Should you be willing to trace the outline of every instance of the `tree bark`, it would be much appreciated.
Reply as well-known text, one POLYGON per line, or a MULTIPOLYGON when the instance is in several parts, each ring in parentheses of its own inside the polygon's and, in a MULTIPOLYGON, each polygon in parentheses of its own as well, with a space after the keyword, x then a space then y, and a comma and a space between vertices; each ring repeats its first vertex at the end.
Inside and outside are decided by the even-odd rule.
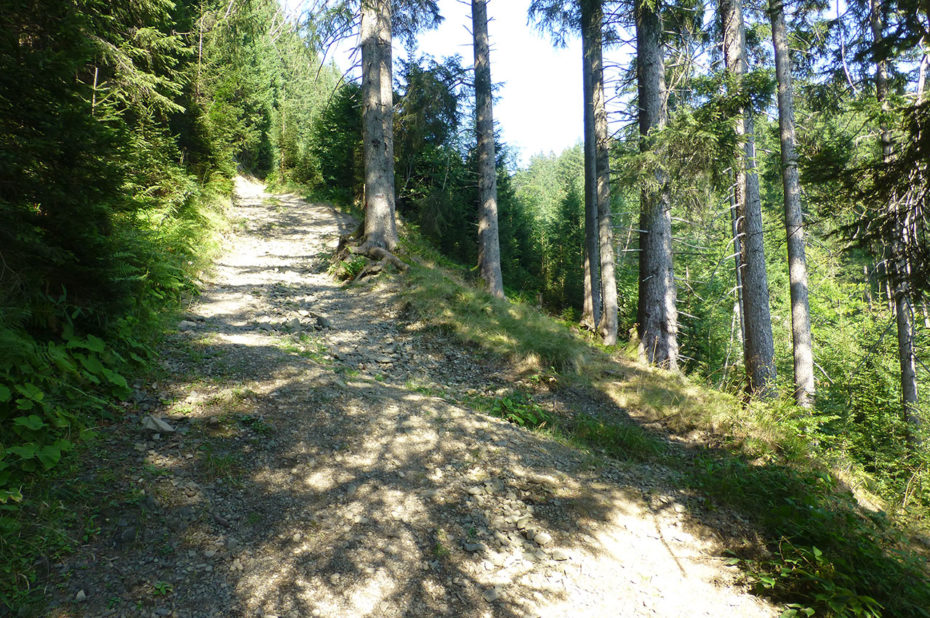
MULTIPOLYGON (((740 240, 741 270, 745 324, 745 339, 744 360, 749 383, 748 390, 753 395, 768 396, 775 378, 774 347, 771 326, 767 277, 765 263, 759 182, 755 170, 755 151, 753 121, 750 109, 742 109, 735 120, 735 131, 743 142, 737 157, 736 181, 734 189, 740 240)), ((727 70, 740 85, 748 69, 743 19, 739 0, 720 0, 724 58, 727 70)))
MULTIPOLYGON (((677 318, 677 297, 673 270, 670 209, 667 173, 658 165, 641 190, 638 320, 638 332, 640 340, 640 354, 646 361, 674 370, 678 369, 677 318)), ((664 60, 661 43, 661 22, 657 13, 648 0, 637 0, 635 6, 640 143, 644 151, 655 147, 649 143, 650 133, 665 126, 667 119, 664 60)))
POLYGON ((791 67, 784 13, 783 0, 769 0, 769 5, 778 87, 778 103, 785 216, 792 319, 795 400, 800 406, 808 408, 812 406, 815 393, 815 386, 808 290, 808 276, 806 260, 806 243, 801 205, 796 146, 791 67))
POLYGON ((604 89, 602 46, 602 28, 603 16, 601 0, 585 0, 582 4, 582 44, 586 71, 590 71, 589 88, 585 90, 585 110, 590 109, 591 121, 585 121, 591 125, 591 132, 585 131, 585 138, 593 141, 593 148, 585 147, 585 155, 593 154, 593 172, 594 188, 593 193, 597 206, 598 247, 602 309, 598 326, 606 344, 613 345, 617 342, 618 310, 610 194, 609 138, 604 89))
POLYGON ((393 113, 391 29, 391 0, 363 0, 361 4, 361 29, 364 163, 365 167, 365 214, 363 247, 370 248, 378 247, 393 251, 397 242, 395 215, 393 134, 393 113))
POLYGON ((500 298, 504 298, 499 241, 497 206, 496 160, 494 139, 492 89, 489 56, 489 44, 486 0, 471 0, 472 14, 476 104, 476 120, 479 174, 479 245, 478 260, 479 272, 491 294, 500 298))
POLYGON ((735 192, 731 192, 730 198, 731 228, 733 240, 737 300, 736 305, 739 319, 741 348, 744 353, 746 348, 745 315, 745 306, 743 296, 742 273, 741 265, 742 263, 742 246, 740 234, 740 220, 735 199, 735 192))
MULTIPOLYGON (((584 298, 582 318, 582 324, 594 330, 598 327, 601 317, 602 301, 600 271, 600 248, 598 234, 598 220, 596 150, 594 95, 594 69, 590 38, 583 26, 582 33, 584 115, 584 194, 585 198, 584 221, 584 298)), ((583 0, 582 7, 587 6, 591 0, 583 0)))
MULTIPOLYGON (((908 444, 913 449, 921 446, 921 419, 918 406, 918 399, 912 306, 910 295, 907 287, 906 264, 902 256, 904 230, 899 211, 898 199, 887 205, 895 214, 894 238, 888 239, 891 254, 890 263, 886 270, 888 288, 892 294, 896 320, 902 395, 902 411, 908 430, 908 444)), ((876 97, 884 113, 889 110, 887 98, 888 87, 887 66, 885 60, 876 60, 876 97)), ((870 0, 870 23, 874 45, 880 43, 883 36, 882 0, 870 0)), ((893 157, 893 140, 885 119, 881 119, 880 141, 884 163, 890 162, 893 157)))

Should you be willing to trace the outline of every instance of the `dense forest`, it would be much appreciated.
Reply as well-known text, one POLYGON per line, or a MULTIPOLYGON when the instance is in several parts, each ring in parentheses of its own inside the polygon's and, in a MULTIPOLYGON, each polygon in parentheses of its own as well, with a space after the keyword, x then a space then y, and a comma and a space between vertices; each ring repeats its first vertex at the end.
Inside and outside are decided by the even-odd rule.
MULTIPOLYGON (((872 490, 912 524, 925 527, 930 506, 930 452, 928 448, 930 336, 928 226, 930 103, 925 93, 930 41, 930 8, 922 0, 762 1, 532 0, 527 23, 558 45, 571 36, 583 39, 585 117, 583 142, 556 155, 536 155, 522 168, 492 127, 493 52, 488 63, 486 15, 482 61, 478 12, 475 16, 475 60, 416 53, 416 35, 441 21, 441 7, 428 0, 320 2, 290 14, 274 0, 9 0, 0 14, 0 433, 0 533, 11 540, 38 508, 28 493, 102 423, 118 422, 118 402, 132 396, 132 377, 152 360, 163 314, 197 291, 199 275, 216 253, 234 175, 241 173, 348 208, 364 220, 350 253, 404 260, 427 243, 441 264, 516 304, 539 308, 615 354, 628 353, 716 389, 769 405, 826 459, 853 464, 872 490), (332 45, 359 36, 361 80, 326 59, 332 45), (601 49, 629 49, 628 65, 606 64, 601 49)), ((8 577, 22 571, 25 557, 1 561, 8 577)))

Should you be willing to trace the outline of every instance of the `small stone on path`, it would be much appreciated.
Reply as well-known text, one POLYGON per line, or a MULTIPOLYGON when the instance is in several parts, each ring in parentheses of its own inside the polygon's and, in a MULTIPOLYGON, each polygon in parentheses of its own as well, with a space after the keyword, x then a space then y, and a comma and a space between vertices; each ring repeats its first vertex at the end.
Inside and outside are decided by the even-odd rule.
POLYGON ((541 546, 549 545, 552 541, 552 536, 546 532, 542 531, 535 534, 533 538, 535 542, 541 546))
POLYGON ((158 433, 172 433, 176 430, 172 426, 162 419, 149 415, 142 420, 143 428, 158 433))
POLYGON ((501 598, 501 591, 497 588, 491 588, 483 591, 483 598, 488 602, 493 602, 501 598))

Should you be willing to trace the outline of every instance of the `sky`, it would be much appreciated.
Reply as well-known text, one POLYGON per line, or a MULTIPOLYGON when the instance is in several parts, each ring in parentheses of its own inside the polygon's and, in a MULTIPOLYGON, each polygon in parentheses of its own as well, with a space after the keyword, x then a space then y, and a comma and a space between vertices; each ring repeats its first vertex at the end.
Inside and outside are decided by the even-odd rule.
MULTIPOLYGON (((548 35, 540 34, 535 27, 527 24, 527 10, 531 0, 489 0, 488 5, 492 82, 500 84, 493 113, 504 141, 517 156, 518 165, 525 166, 532 155, 557 153, 581 141, 583 116, 580 40, 575 36, 564 49, 555 48, 548 35)), ((438 29, 419 35, 418 53, 427 53, 437 58, 459 54, 467 67, 473 63, 471 36, 470 3, 453 0, 438 0, 439 10, 445 19, 438 29)), ((344 70, 349 64, 344 51, 333 55, 333 59, 344 70)), ((399 41, 395 40, 395 57, 405 57, 406 53, 399 41)), ((290 9, 301 0, 281 0, 290 9)), ((347 42, 347 49, 358 42, 347 42)))
MULTIPOLYGON (((583 113, 580 39, 574 38, 565 49, 555 48, 548 36, 540 33, 526 22, 529 0, 491 0, 488 5, 492 81, 501 85, 493 112, 504 141, 517 153, 520 164, 526 165, 530 156, 540 153, 558 153, 582 140, 583 113)), ((418 46, 421 51, 436 56, 460 54, 469 66, 473 61, 470 7, 455 0, 438 0, 445 21, 438 29, 421 35, 418 46)))

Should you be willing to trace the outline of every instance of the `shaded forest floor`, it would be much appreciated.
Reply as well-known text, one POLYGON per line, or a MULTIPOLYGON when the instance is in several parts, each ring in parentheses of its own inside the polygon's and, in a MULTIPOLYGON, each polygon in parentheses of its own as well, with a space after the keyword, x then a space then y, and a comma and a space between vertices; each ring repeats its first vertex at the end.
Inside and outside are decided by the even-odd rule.
MULTIPOLYGON (((686 488, 675 469, 655 460, 618 462, 482 413, 476 402, 513 402, 516 369, 489 355, 465 347, 418 320, 397 277, 344 287, 326 272, 336 241, 355 224, 331 208, 289 196, 267 196, 260 185, 237 179, 236 233, 207 287, 164 343, 159 373, 136 385, 123 422, 104 429, 76 483, 86 492, 84 544, 63 563, 46 565, 52 616, 724 616, 772 616, 776 608, 744 592, 723 551, 735 543, 752 544, 753 531, 738 514, 704 508, 705 498, 686 488)), ((583 387, 547 388, 544 381, 524 386, 545 413, 626 417, 626 412, 606 397, 583 387)))

